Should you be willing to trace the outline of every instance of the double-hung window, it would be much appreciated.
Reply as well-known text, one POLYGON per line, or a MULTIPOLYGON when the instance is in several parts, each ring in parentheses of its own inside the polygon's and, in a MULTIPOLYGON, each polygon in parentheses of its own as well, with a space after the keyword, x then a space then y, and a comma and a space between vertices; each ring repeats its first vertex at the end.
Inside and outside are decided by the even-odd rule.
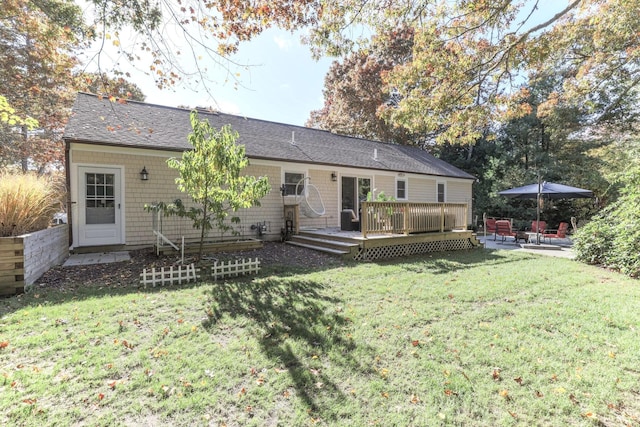
POLYGON ((444 182, 438 182, 437 185, 437 201, 440 203, 444 203, 446 198, 445 194, 446 190, 446 187, 444 182))
MULTIPOLYGON (((284 195, 296 195, 296 187, 299 182, 305 177, 304 173, 298 172, 285 172, 284 177, 284 184, 285 190, 284 195)), ((298 195, 304 194, 304 180, 298 187, 298 195)))
POLYGON ((406 200, 407 198, 407 184, 406 180, 402 179, 398 179, 397 181, 396 179, 396 199, 399 200, 406 200))

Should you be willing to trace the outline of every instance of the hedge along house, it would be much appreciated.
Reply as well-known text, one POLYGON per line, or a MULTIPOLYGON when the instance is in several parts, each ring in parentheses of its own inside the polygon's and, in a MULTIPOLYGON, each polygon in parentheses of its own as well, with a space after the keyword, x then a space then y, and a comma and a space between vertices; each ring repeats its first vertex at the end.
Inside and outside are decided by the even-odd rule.
MULTIPOLYGON (((216 129, 228 124, 239 133, 238 143, 244 145, 251 165, 245 169, 247 174, 268 177, 272 191, 261 201, 261 205, 238 212, 241 222, 235 228, 241 238, 260 237, 267 240, 280 240, 282 229, 294 222, 295 230, 315 229, 319 230, 345 228, 343 211, 347 210, 360 221, 362 231, 358 233, 361 240, 392 234, 410 236, 422 231, 448 232, 456 228, 464 231, 470 222, 473 176, 466 173, 416 147, 403 146, 344 136, 320 130, 207 111, 199 111, 199 118, 208 120, 216 129), (383 192, 397 201, 383 205, 365 202, 367 194, 379 195, 383 192), (417 224, 418 217, 435 219, 438 225, 429 229, 417 224), (387 214, 394 213, 394 222, 387 214), (382 216, 390 220, 383 224, 382 216)), ((154 230, 153 214, 144 209, 145 204, 168 203, 178 198, 186 201, 189 196, 178 191, 175 181, 178 173, 168 167, 166 161, 191 148, 186 138, 190 132, 189 110, 130 101, 114 102, 90 94, 78 93, 65 133, 67 178, 70 198, 68 211, 73 248, 111 246, 137 247, 154 245, 157 240, 154 230)), ((199 235, 187 219, 162 218, 162 233, 176 242, 182 236, 191 238, 199 235)), ((455 239, 470 240, 471 232, 457 235, 455 239)), ((213 233, 209 233, 210 239, 231 238, 213 233)))

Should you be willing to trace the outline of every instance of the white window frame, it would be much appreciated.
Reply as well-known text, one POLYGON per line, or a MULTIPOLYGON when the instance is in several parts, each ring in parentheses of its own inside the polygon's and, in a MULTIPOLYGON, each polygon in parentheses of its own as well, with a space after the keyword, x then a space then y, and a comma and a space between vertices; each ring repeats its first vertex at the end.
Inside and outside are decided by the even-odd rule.
POLYGON ((446 203, 447 197, 447 188, 446 181, 437 181, 436 184, 436 201, 439 203, 446 203), (443 186, 443 190, 442 195, 443 195, 443 199, 441 202, 439 195, 440 195, 440 191, 439 190, 441 184, 443 186))
POLYGON ((405 178, 396 178, 395 189, 395 196, 396 200, 408 200, 408 180, 405 178), (398 185, 399 181, 404 183, 404 187, 403 189, 404 193, 404 197, 400 197, 398 191, 399 190, 398 185))
MULTIPOLYGON (((286 178, 287 174, 291 174, 302 175, 302 180, 308 176, 306 171, 298 170, 284 170, 282 174, 282 182, 285 186, 285 188, 291 188, 289 186, 293 186, 293 187, 290 193, 288 191, 284 194, 289 197, 295 197, 295 188, 296 183, 287 183, 286 178)), ((306 190, 304 183, 303 183, 301 191, 301 195, 304 195, 306 190)))

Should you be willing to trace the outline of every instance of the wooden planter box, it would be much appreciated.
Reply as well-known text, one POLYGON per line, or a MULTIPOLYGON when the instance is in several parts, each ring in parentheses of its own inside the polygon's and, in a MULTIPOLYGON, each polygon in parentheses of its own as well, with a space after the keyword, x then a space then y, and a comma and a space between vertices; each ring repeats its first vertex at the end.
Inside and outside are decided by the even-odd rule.
POLYGON ((64 224, 44 230, 20 236, 0 238, 0 295, 12 295, 24 292, 25 287, 36 282, 41 275, 53 266, 61 264, 68 256, 68 225, 64 224))
POLYGON ((13 295, 24 291, 24 250, 23 239, 19 237, 8 237, 4 238, 0 238, 0 295, 13 295))
MULTIPOLYGON (((236 251, 246 251, 263 248, 263 244, 262 240, 250 239, 248 240, 216 242, 204 242, 203 249, 203 253, 233 252, 236 251)), ((185 253, 197 253, 199 249, 199 242, 189 241, 191 242, 185 242, 185 253)), ((157 253, 163 255, 168 254, 175 254, 176 252, 171 246, 164 246, 157 248, 157 253)))

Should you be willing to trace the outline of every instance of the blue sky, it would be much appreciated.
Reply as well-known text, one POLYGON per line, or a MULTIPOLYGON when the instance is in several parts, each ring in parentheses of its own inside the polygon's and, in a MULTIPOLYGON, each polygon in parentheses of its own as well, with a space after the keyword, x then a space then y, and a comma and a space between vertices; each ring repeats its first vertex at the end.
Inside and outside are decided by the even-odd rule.
POLYGON ((199 106, 212 106, 223 112, 271 121, 299 125, 303 125, 308 118, 310 111, 321 108, 323 104, 322 90, 325 76, 332 61, 331 59, 312 60, 309 48, 301 44, 299 32, 295 34, 271 28, 252 41, 241 44, 238 54, 233 57, 235 61, 244 64, 255 64, 247 69, 238 69, 241 85, 234 87, 233 81, 223 82, 229 72, 220 66, 209 66, 209 78, 220 83, 207 83, 213 98, 203 90, 195 91, 180 85, 173 88, 160 90, 154 84, 152 78, 136 72, 132 79, 143 91, 147 97, 145 102, 173 106, 184 105, 192 107, 199 106))

